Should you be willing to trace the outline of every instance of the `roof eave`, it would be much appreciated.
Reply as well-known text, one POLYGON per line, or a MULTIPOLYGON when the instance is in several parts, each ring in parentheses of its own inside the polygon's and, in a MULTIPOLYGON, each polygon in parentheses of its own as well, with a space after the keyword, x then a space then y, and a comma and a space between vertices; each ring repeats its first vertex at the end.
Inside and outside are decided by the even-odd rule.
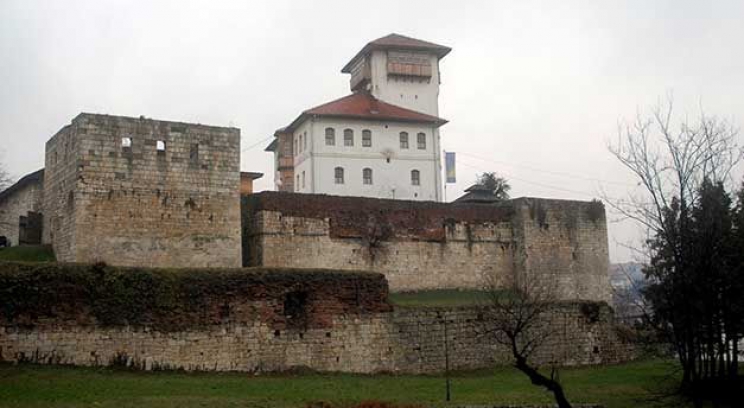
POLYGON ((355 115, 333 114, 321 114, 304 112, 288 126, 284 129, 288 131, 293 131, 303 123, 309 117, 339 118, 340 119, 366 120, 371 121, 386 121, 412 123, 422 123, 434 125, 436 128, 440 127, 448 122, 447 120, 439 118, 435 120, 424 120, 401 118, 385 116, 373 116, 355 115))

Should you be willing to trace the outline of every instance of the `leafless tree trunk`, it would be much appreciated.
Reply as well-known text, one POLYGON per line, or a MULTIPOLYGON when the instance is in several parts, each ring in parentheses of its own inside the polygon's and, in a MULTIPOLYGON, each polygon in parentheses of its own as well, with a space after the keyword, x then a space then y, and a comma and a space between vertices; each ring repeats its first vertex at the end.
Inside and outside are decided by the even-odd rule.
POLYGON ((557 299, 552 290, 535 276, 529 275, 516 276, 510 286, 506 288, 498 284, 495 279, 488 278, 486 284, 487 301, 484 307, 486 311, 484 323, 487 327, 484 331, 493 337, 497 342, 510 350, 515 367, 529 377, 532 384, 543 387, 552 392, 559 408, 570 408, 571 405, 566 397, 557 375, 557 371, 554 366, 549 377, 539 372, 538 368, 530 364, 530 356, 552 335, 549 314, 557 299))

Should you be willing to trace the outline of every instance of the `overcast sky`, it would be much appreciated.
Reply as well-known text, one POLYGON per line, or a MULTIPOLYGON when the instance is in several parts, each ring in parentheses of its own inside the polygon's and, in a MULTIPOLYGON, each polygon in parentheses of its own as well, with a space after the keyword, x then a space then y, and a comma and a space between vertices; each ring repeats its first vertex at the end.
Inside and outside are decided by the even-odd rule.
MULTIPOLYGON (((458 153, 458 183, 447 187, 448 199, 456 198, 474 180, 476 172, 495 171, 510 179, 514 195, 582 199, 598 198, 602 188, 611 196, 623 197, 634 185, 632 177, 608 154, 607 142, 615 139, 618 122, 652 106, 672 91, 679 115, 696 116, 701 104, 707 112, 726 117, 741 128, 744 120, 744 2, 739 1, 452 1, 266 1, 62 1, 0 0, 0 148, 4 165, 16 178, 44 166, 44 142, 81 111, 239 127, 242 135, 242 170, 264 172, 257 189, 273 189, 272 156, 263 150, 274 130, 291 122, 302 110, 348 94, 348 77, 339 70, 366 42, 394 32, 453 47, 453 51, 442 60, 441 116, 451 121, 441 129, 443 148, 458 153)), ((610 226, 611 260, 628 261, 630 253, 617 244, 638 236, 631 224, 613 222, 610 226)))

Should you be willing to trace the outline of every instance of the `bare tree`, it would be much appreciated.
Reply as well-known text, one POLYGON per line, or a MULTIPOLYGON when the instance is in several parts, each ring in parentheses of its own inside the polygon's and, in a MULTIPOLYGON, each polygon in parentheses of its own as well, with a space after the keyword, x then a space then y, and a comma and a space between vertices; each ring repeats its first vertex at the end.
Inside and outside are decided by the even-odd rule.
POLYGON ((0 164, 0 191, 4 190, 12 184, 12 179, 10 175, 7 171, 3 163, 1 161, 0 164))
POLYGON ((637 177, 642 190, 639 194, 631 194, 625 199, 604 199, 614 210, 644 226, 652 232, 660 231, 666 233, 664 210, 671 207, 674 199, 678 200, 682 210, 686 211, 698 198, 698 188, 706 178, 714 183, 729 182, 732 169, 742 159, 742 151, 736 144, 738 130, 728 122, 702 112, 696 121, 683 120, 675 127, 673 123, 673 101, 670 96, 665 102, 660 102, 649 115, 639 113, 633 122, 619 125, 617 144, 609 146, 610 152, 637 177))
POLYGON ((559 408, 570 408, 571 406, 563 390, 556 367, 552 366, 550 376, 543 375, 530 359, 543 343, 553 335, 550 320, 551 309, 555 306, 557 298, 549 285, 532 275, 522 275, 515 277, 511 285, 506 288, 493 278, 487 279, 485 292, 487 299, 484 323, 486 327, 485 332, 493 337, 495 341, 508 349, 514 362, 514 367, 529 377, 532 384, 543 387, 552 393, 559 408))
POLYGON ((731 171, 742 158, 742 151, 737 144, 738 129, 728 122, 702 112, 695 120, 683 119, 675 124, 672 99, 657 104, 649 115, 638 114, 634 122, 620 126, 617 144, 609 147, 612 154, 637 177, 642 191, 623 200, 606 200, 614 210, 644 226, 649 238, 646 243, 650 261, 645 270, 648 282, 644 294, 653 312, 653 322, 659 333, 673 345, 683 370, 682 391, 691 396, 699 407, 702 388, 709 388, 710 382, 727 382, 726 375, 736 377, 736 343, 741 325, 729 310, 731 305, 737 303, 736 296, 731 296, 731 275, 739 268, 731 256, 731 238, 730 202, 726 188, 731 185, 731 171))

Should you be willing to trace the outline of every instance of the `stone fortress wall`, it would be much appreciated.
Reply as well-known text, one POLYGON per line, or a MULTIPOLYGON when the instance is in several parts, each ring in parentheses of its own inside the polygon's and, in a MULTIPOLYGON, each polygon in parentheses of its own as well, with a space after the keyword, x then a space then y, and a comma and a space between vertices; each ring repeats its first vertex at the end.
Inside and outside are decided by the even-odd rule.
POLYGON ((173 267, 197 266, 212 267, 232 267, 240 265, 239 154, 240 135, 238 129, 146 119, 82 113, 47 142, 44 208, 45 242, 52 243, 58 260, 65 262, 91 262, 104 261, 110 264, 173 267))
POLYGON ((481 288, 488 276, 494 278, 506 285, 516 276, 531 275, 555 292, 556 297, 565 300, 609 301, 608 249, 605 213, 601 203, 529 198, 513 199, 498 205, 421 202, 289 193, 264 192, 242 197, 243 235, 243 266, 331 268, 345 270, 364 269, 384 273, 393 291, 453 288, 481 288))
MULTIPOLYGON (((180 278, 162 271, 124 270, 85 270, 97 266, 35 266, 27 264, 7 265, 3 268, 19 268, 17 274, 0 275, 5 285, 27 288, 27 293, 11 308, 0 310, 0 361, 13 362, 26 361, 45 364, 104 365, 124 365, 142 369, 169 369, 264 372, 309 368, 318 371, 369 373, 379 372, 430 373, 443 371, 448 357, 451 369, 462 370, 485 368, 511 361, 509 351, 490 335, 491 322, 482 307, 438 308, 393 308, 387 301, 388 290, 384 275, 376 273, 318 270, 249 269, 221 270, 219 278, 213 279, 214 270, 190 271, 180 278), (140 312, 128 317, 116 310, 120 302, 107 303, 110 292, 90 288, 129 280, 133 276, 150 281, 149 285, 126 285, 125 292, 140 300, 140 312), (162 282, 168 282, 175 303, 158 301, 153 295, 153 288, 163 289, 162 282), (23 284, 30 274, 38 274, 42 283, 32 289, 23 284), (44 302, 35 303, 36 291, 41 293, 50 288, 55 288, 44 302), (166 313, 159 313, 152 304, 166 305, 166 313), (152 274, 167 274, 167 280, 154 279, 152 274)), ((580 365, 623 362, 633 358, 633 349, 613 324, 612 312, 606 305, 593 302, 563 302, 556 305, 550 313, 550 335, 531 359, 536 364, 580 365)))

